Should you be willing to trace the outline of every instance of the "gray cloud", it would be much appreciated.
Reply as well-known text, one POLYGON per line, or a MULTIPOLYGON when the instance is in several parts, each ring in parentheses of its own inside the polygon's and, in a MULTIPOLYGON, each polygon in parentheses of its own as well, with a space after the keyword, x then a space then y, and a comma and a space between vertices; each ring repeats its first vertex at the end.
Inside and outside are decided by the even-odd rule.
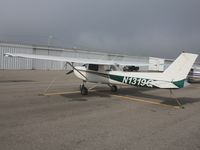
POLYGON ((125 0, 57 0, 17 0, 13 1, 9 0, 0 0, 0 40, 27 43, 40 44, 47 45, 50 34, 54 37, 51 43, 56 46, 67 47, 75 47, 87 49, 92 49, 100 51, 105 51, 135 55, 154 56, 174 58, 184 49, 190 52, 199 53, 200 51, 200 21, 199 17, 200 11, 200 0, 125 0))

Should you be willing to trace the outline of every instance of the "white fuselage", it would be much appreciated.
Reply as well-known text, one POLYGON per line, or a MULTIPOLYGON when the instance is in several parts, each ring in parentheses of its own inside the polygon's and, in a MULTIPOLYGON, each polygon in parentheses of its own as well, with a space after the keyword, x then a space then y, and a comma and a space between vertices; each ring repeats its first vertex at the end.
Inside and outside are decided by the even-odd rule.
POLYGON ((162 73, 151 72, 133 72, 115 71, 106 71, 102 70, 100 71, 96 71, 88 70, 86 67, 82 66, 77 66, 75 70, 74 69, 74 74, 79 78, 84 81, 96 83, 106 84, 119 85, 129 85, 147 87, 153 87, 153 85, 151 83, 154 81, 164 81, 166 82, 166 78, 165 81, 163 75, 162 73))

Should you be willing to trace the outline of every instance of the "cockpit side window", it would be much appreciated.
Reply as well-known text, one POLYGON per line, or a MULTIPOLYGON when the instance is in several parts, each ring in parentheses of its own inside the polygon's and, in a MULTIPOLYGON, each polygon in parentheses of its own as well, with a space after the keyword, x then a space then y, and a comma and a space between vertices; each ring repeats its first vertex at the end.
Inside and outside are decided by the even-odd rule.
POLYGON ((89 70, 98 71, 99 70, 99 66, 95 64, 89 64, 88 68, 89 70))

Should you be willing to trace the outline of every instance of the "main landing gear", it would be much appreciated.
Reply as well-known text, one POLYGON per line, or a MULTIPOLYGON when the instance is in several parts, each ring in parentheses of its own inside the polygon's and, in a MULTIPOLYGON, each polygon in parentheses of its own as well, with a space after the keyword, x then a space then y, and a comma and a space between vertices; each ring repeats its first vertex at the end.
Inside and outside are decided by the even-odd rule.
MULTIPOLYGON (((88 90, 85 86, 84 83, 80 85, 80 91, 81 95, 88 95, 88 90)), ((116 85, 112 85, 108 84, 108 85, 111 89, 112 92, 117 92, 118 90, 117 86, 116 85)), ((91 88, 90 89, 91 91, 91 88)))
POLYGON ((111 89, 112 92, 117 92, 118 90, 117 86, 115 85, 108 85, 111 89))
POLYGON ((88 90, 83 83, 82 85, 81 83, 80 88, 81 95, 88 95, 88 90))

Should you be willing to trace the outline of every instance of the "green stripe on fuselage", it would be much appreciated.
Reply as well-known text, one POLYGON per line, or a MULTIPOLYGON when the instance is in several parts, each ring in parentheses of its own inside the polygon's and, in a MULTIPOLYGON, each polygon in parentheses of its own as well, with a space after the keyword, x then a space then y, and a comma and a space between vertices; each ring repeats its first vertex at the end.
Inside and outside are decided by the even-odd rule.
POLYGON ((110 75, 109 74, 109 78, 116 81, 121 82, 123 82, 124 76, 110 75))

